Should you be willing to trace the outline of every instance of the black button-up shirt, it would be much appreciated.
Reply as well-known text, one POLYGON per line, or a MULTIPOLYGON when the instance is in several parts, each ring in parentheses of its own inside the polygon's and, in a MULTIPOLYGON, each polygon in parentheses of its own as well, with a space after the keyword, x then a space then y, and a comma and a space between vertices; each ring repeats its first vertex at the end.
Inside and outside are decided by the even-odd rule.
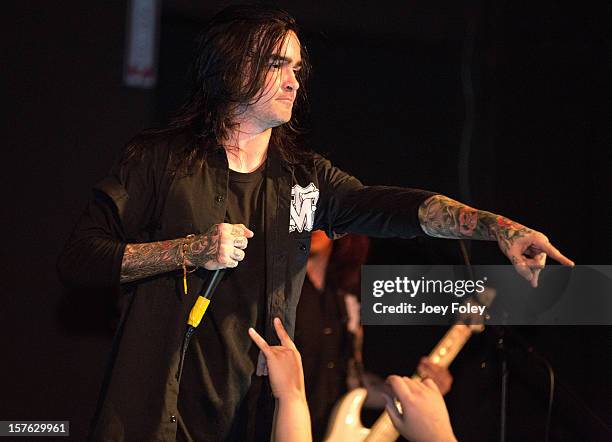
MULTIPOLYGON (((149 141, 138 161, 118 163, 107 177, 95 186, 92 198, 77 225, 58 263, 60 275, 65 282, 72 285, 116 289, 119 285, 122 258, 126 244, 170 239, 206 232, 212 225, 223 222, 226 212, 229 169, 225 152, 221 149, 187 171, 174 171, 169 153, 172 143, 192 142, 179 138, 149 141)), ((309 156, 297 163, 289 163, 271 146, 268 153, 265 182, 266 306, 264 336, 272 345, 279 344, 271 322, 274 317, 280 317, 291 336, 294 330, 297 306, 302 286, 312 230, 323 229, 329 234, 351 232, 381 237, 413 237, 422 233, 418 220, 418 206, 433 193, 413 189, 379 186, 365 186, 318 155, 309 156)), ((122 317, 115 337, 110 363, 93 426, 92 440, 149 440, 174 441, 176 437, 177 400, 179 388, 176 376, 186 319, 197 296, 209 277, 209 271, 201 269, 189 276, 189 292, 186 297, 182 290, 182 276, 179 271, 158 275, 122 286, 122 317)), ((222 430, 233 417, 241 397, 211 397, 225 413, 223 422, 216 421, 213 416, 204 416, 211 428, 222 430)), ((214 396, 216 382, 232 382, 235 373, 227 373, 221 378, 210 379, 210 393, 214 396)), ((234 330, 239 339, 248 339, 247 330, 234 330)))

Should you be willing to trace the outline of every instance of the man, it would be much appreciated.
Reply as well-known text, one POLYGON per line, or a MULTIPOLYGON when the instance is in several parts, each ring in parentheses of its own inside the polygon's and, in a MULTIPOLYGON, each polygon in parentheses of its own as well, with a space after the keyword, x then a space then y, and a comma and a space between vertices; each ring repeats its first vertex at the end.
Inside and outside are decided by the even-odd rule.
MULTIPOLYGON (((310 252, 306 268, 306 276, 297 309, 295 333, 295 344, 301 353, 306 384, 306 391, 311 417, 313 441, 322 440, 327 430, 333 408, 347 389, 365 387, 369 391, 364 407, 382 411, 385 406, 381 388, 383 380, 373 374, 364 371, 362 356, 363 329, 360 324, 359 311, 360 275, 361 267, 366 262, 369 246, 369 238, 362 235, 349 234, 335 241, 331 240, 322 230, 312 232, 310 252)), ((435 382, 443 395, 449 392, 453 378, 447 369, 437 366, 427 358, 422 358, 415 370, 423 378, 430 378, 435 382)))
POLYGON ((294 19, 282 11, 264 6, 232 6, 214 17, 201 39, 194 64, 192 94, 183 108, 166 128, 148 131, 131 142, 109 176, 96 185, 94 194, 58 262, 61 279, 75 286, 121 288, 122 315, 93 427, 93 440, 242 440, 267 437, 273 408, 268 382, 257 375, 265 374, 265 360, 243 333, 249 326, 261 330, 267 342, 276 343, 271 318, 281 317, 291 335, 294 329, 296 308, 304 275, 311 230, 323 229, 330 235, 352 231, 370 235, 409 237, 424 233, 440 237, 496 240, 520 273, 535 285, 547 254, 565 264, 571 264, 542 234, 487 212, 477 211, 445 197, 421 190, 383 187, 366 187, 319 156, 300 152, 293 143, 292 110, 309 67, 300 46, 294 19), (179 372, 180 354, 187 316, 197 296, 214 269, 228 269, 203 325, 189 346, 181 377, 179 372))

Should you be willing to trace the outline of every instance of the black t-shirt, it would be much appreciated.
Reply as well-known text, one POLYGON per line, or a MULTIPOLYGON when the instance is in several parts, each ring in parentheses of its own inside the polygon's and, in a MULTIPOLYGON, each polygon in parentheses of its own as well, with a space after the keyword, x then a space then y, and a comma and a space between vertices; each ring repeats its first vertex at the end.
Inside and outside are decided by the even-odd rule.
POLYGON ((266 302, 265 297, 264 172, 262 168, 252 173, 241 173, 229 170, 229 189, 225 222, 233 224, 242 223, 254 232, 245 251, 245 258, 236 268, 228 269, 213 296, 210 306, 187 351, 178 400, 179 420, 177 440, 254 440, 262 436, 268 440, 274 405, 267 379, 254 375, 259 350, 247 334, 248 327, 253 327, 261 332, 265 322, 266 302), (220 423, 215 429, 203 428, 203 415, 220 423), (216 381, 211 392, 204 387, 216 381), (206 367, 213 377, 206 380, 206 367), (221 434, 217 431, 227 427, 227 433, 221 434), (229 402, 235 398, 242 398, 240 402, 229 402), (229 422, 230 416, 234 416, 233 422, 229 422))

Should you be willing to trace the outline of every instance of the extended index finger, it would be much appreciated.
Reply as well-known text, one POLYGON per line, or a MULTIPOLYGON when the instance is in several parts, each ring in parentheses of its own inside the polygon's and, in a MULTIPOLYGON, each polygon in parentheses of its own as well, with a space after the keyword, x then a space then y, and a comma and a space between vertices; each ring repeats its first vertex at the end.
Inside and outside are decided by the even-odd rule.
POLYGON ((573 261, 563 255, 557 248, 553 246, 550 242, 546 241, 539 244, 537 244, 538 249, 547 254, 551 258, 563 265, 573 266, 575 265, 573 261))
POLYGON ((274 318, 274 327, 282 345, 289 348, 296 349, 295 345, 286 331, 283 326, 281 320, 278 318, 274 318))
POLYGON ((264 354, 265 355, 267 355, 270 350, 270 347, 263 337, 256 331, 252 328, 248 328, 248 332, 251 338, 259 348, 264 354))

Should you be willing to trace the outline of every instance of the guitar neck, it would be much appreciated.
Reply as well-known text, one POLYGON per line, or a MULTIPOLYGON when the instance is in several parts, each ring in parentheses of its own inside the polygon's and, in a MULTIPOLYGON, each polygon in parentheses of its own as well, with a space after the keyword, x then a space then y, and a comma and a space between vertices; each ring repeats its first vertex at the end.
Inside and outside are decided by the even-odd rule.
POLYGON ((470 338, 472 333, 472 326, 461 324, 454 324, 447 332, 434 348, 428 357, 433 363, 441 367, 446 368, 449 366, 470 338))
MULTIPOLYGON (((433 363, 441 367, 447 368, 455 358, 469 339, 472 333, 473 327, 462 324, 454 324, 447 332, 434 348, 428 357, 433 363)), ((386 410, 377 420, 373 425, 365 441, 372 442, 384 442, 395 441, 399 436, 399 434, 393 425, 386 410)), ((411 378, 420 380, 420 376, 415 373, 411 378)))

